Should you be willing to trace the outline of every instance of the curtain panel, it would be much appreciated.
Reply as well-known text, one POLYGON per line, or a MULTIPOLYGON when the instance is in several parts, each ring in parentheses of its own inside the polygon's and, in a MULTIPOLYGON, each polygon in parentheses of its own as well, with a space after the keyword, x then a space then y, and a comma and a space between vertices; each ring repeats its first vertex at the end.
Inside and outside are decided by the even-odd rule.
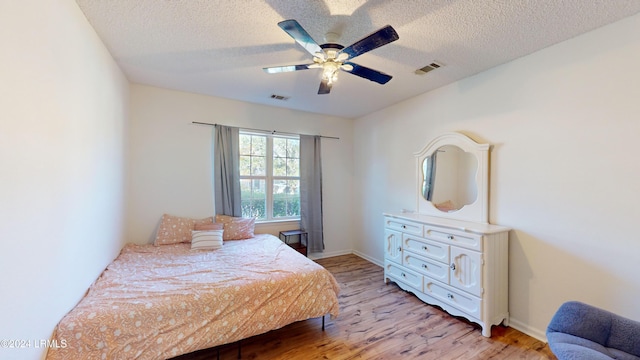
POLYGON ((213 133, 213 158, 214 166, 213 181, 215 213, 233 216, 242 216, 241 205, 240 176, 239 178, 239 128, 219 125, 215 125, 213 133))
POLYGON ((323 227, 322 200, 322 178, 321 155, 321 136, 300 135, 300 200, 301 226, 308 234, 308 252, 321 252, 324 250, 323 227))

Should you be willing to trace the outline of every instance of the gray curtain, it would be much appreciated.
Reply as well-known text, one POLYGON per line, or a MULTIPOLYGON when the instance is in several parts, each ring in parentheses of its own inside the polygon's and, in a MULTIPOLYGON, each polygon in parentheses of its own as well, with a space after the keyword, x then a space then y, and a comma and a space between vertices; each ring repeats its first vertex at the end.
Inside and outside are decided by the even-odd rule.
POLYGON ((213 180, 215 213, 234 216, 242 216, 239 171, 239 128, 219 125, 215 125, 213 139, 213 155, 214 167, 213 180))
POLYGON ((300 135, 300 202, 301 226, 308 234, 308 252, 321 252, 324 250, 323 229, 322 200, 322 180, 321 157, 321 136, 300 135))

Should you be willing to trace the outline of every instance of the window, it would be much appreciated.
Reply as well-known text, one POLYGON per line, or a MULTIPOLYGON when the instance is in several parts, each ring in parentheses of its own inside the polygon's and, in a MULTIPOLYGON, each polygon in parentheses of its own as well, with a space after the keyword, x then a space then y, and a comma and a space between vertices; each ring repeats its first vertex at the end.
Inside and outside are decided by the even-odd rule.
POLYGON ((263 221, 294 219, 300 219, 300 209, 299 136, 270 135, 241 131, 239 136, 241 204, 243 217, 254 217, 258 220, 263 221))

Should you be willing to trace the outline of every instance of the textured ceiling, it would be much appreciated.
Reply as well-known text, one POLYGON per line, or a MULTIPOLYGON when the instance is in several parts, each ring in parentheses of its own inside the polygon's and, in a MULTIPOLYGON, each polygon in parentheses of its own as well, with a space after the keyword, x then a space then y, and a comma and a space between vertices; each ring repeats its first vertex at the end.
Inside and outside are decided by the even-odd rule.
POLYGON ((263 104, 351 118, 359 117, 425 92, 456 81, 639 12, 640 0, 400 0, 133 0, 76 0, 80 7, 131 82, 263 104), (324 43, 325 33, 332 32, 339 34, 338 43, 346 46, 388 24, 394 26, 400 39, 356 58, 353 62, 392 75, 393 79, 384 86, 342 71, 329 95, 317 95, 321 71, 317 69, 266 75, 262 67, 311 63, 311 56, 276 24, 284 19, 296 19, 319 44, 324 43), (436 61, 444 66, 434 71, 419 76, 415 70, 436 61), (272 94, 291 97, 285 101, 271 99, 272 94))

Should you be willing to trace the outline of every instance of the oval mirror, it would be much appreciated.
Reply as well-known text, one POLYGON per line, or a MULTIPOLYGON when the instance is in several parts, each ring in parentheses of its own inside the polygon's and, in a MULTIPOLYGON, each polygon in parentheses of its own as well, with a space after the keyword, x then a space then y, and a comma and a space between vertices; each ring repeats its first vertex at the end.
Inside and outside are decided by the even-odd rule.
POLYGON ((477 190, 476 175, 478 168, 478 161, 474 154, 467 152, 455 145, 445 145, 440 147, 429 156, 425 157, 422 166, 422 179, 421 194, 424 199, 430 202, 439 210, 445 212, 451 212, 459 210, 466 205, 473 204, 477 198, 477 190))

